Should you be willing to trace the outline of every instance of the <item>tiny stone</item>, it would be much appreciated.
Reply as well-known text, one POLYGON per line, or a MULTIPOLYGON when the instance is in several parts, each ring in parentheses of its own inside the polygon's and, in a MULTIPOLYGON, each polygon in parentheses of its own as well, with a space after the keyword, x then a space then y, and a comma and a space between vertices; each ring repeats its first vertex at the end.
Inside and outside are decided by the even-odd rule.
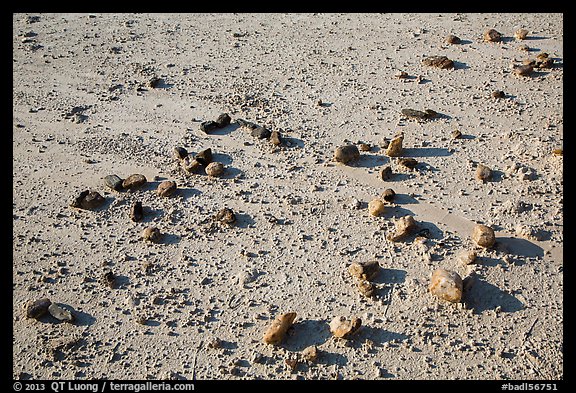
POLYGON ((356 262, 352 263, 348 268, 349 273, 354 277, 361 280, 372 280, 377 275, 380 270, 380 266, 378 260, 369 260, 371 261, 356 262))
POLYGON ((478 164, 477 167, 475 174, 476 179, 483 182, 490 180, 492 173, 490 168, 482 164, 478 164))
POLYGON ((452 139, 460 139, 462 136, 462 134, 460 130, 454 130, 451 134, 452 139))
POLYGON ((445 56, 430 56, 422 60, 422 64, 439 68, 444 69, 454 68, 454 64, 452 60, 451 60, 445 56))
POLYGON ((342 338, 348 338, 356 332, 358 331, 361 326, 361 319, 357 318, 353 318, 350 320, 343 316, 338 316, 333 318, 329 325, 330 331, 335 337, 342 338))
POLYGON ((462 251, 457 257, 457 259, 461 264, 465 265, 469 265, 475 263, 477 256, 476 252, 472 250, 466 250, 468 251, 462 251))
POLYGON ((165 180, 159 184, 157 190, 157 194, 162 197, 168 197, 174 194, 177 189, 177 185, 175 181, 165 180))
POLYGON ((523 65, 514 68, 514 73, 519 76, 529 76, 533 70, 533 67, 530 65, 523 65))
POLYGON ((359 150, 362 151, 370 151, 371 149, 370 145, 369 145, 365 143, 362 143, 358 145, 359 150))
POLYGON ((236 217, 232 209, 228 208, 224 208, 220 210, 216 214, 215 218, 222 223, 229 225, 230 225, 236 222, 236 217))
POLYGON ((137 222, 143 219, 143 211, 142 202, 138 201, 135 201, 130 210, 130 217, 132 221, 137 222))
POLYGON ((385 204, 379 199, 374 199, 368 203, 368 208, 369 214, 376 217, 380 216, 384 213, 385 209, 385 204))
POLYGON ((206 166, 205 171, 208 176, 215 177, 217 177, 221 176, 224 172, 224 168, 225 169, 223 164, 219 162, 212 162, 206 166))
POLYGON ((492 92, 492 97, 497 98, 505 98, 505 93, 503 91, 499 90, 496 90, 492 92))
POLYGON ((280 146, 282 143, 282 136, 280 132, 278 131, 272 131, 271 134, 270 139, 271 143, 277 146, 280 146))

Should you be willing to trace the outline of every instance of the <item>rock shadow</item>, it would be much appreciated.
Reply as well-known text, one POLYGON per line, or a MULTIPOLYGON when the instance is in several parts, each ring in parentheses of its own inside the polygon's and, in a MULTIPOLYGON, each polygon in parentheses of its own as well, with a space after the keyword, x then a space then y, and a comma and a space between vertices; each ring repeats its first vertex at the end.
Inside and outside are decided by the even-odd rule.
POLYGON ((444 148, 405 148, 404 151, 405 152, 404 156, 413 157, 443 157, 453 155, 448 149, 444 148))
POLYGON ((502 312, 515 312, 524 309, 524 304, 515 297, 511 295, 507 292, 502 290, 496 286, 478 277, 476 277, 470 288, 463 293, 463 301, 467 307, 474 310, 474 313, 479 314, 488 311, 495 310, 498 306, 502 312))
POLYGON ((394 203, 399 205, 412 204, 418 204, 419 202, 414 197, 407 194, 396 194, 393 201, 394 203))
POLYGON ((163 233, 160 243, 165 244, 176 244, 180 242, 181 238, 181 236, 179 235, 167 233, 163 233))
POLYGON ((544 252, 543 248, 535 244, 528 240, 523 238, 509 237, 496 237, 496 242, 503 246, 505 250, 509 253, 526 257, 544 257, 544 252))
POLYGON ((455 71, 456 70, 465 69, 469 69, 470 67, 465 63, 457 61, 453 61, 455 71))
POLYGON ((299 148, 304 148, 304 141, 301 139, 293 137, 287 136, 282 135, 282 144, 281 146, 288 149, 299 148))
POLYGON ((214 153, 212 154, 213 162, 219 162, 227 166, 231 165, 233 161, 232 157, 230 155, 223 153, 214 153))
MULTIPOLYGON (((207 135, 216 135, 221 136, 228 135, 241 127, 236 123, 230 123, 230 124, 224 127, 214 129, 214 130, 210 131, 207 135)), ((199 131, 203 133, 205 132, 201 131, 199 131)))
POLYGON ((381 268, 377 274, 371 281, 378 284, 399 284, 404 283, 406 278, 407 273, 405 270, 397 269, 385 268, 381 268))
POLYGON ((369 326, 362 326, 354 336, 350 340, 350 345, 354 348, 360 349, 365 344, 366 340, 370 340, 374 346, 381 347, 385 343, 393 340, 398 341, 408 340, 409 336, 405 334, 386 330, 381 328, 369 326))
POLYGON ((180 196, 181 197, 185 200, 190 198, 193 197, 198 196, 202 194, 202 191, 192 188, 178 188, 175 193, 172 197, 176 197, 180 196))
POLYGON ((330 339, 332 335, 330 332, 328 323, 324 320, 305 319, 300 321, 297 320, 287 333, 287 337, 283 345, 287 350, 299 352, 312 345, 320 346, 330 339))
POLYGON ((235 226, 239 228, 244 229, 254 227, 255 223, 256 223, 253 218, 249 215, 245 213, 237 213, 235 212, 236 219, 235 226))
POLYGON ((387 157, 378 155, 361 154, 359 159, 351 163, 349 166, 354 167, 372 168, 380 166, 385 164, 388 162, 387 157))

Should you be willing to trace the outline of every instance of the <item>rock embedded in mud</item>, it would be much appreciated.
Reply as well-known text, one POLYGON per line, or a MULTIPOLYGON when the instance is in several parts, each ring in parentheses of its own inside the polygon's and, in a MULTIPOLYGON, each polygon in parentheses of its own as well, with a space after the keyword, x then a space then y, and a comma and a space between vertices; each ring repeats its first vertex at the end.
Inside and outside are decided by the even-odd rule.
POLYGON ((259 126, 251 131, 251 136, 256 138, 259 139, 269 139, 271 136, 271 131, 266 128, 262 126, 259 126))
POLYGON ((402 133, 401 133, 395 137, 391 140, 387 149, 386 150, 386 155, 390 156, 391 157, 397 157, 402 155, 403 151, 402 143, 404 137, 402 133))
POLYGON ((356 145, 348 145, 340 146, 335 150, 334 155, 334 160, 341 163, 346 164, 358 160, 360 157, 360 153, 356 145))
POLYGON ((379 199, 374 199, 368 203, 368 208, 369 214, 375 217, 378 217, 385 213, 385 205, 383 201, 379 199))
POLYGON ((461 277, 456 272, 444 269, 438 269, 433 272, 428 290, 435 296, 444 300, 455 303, 461 301, 463 289, 463 282, 461 277))
POLYGON ((275 318, 264 334, 263 341, 268 344, 278 345, 283 339, 287 331, 292 325, 296 316, 296 312, 289 312, 280 315, 275 318))
POLYGON ((231 123, 231 119, 229 115, 226 113, 221 113, 216 120, 218 127, 222 128, 227 126, 231 123))
POLYGON ((227 225, 231 225, 235 223, 236 221, 236 216, 232 209, 228 208, 223 208, 216 213, 215 218, 218 221, 222 223, 227 225))
POLYGON ((48 312, 55 318, 61 321, 72 323, 75 319, 74 315, 68 310, 62 307, 61 307, 55 303, 51 303, 49 307, 48 308, 48 312))
POLYGON ((175 147, 173 151, 173 155, 175 159, 180 160, 181 160, 187 157, 189 153, 188 152, 185 148, 181 147, 175 147))
POLYGON ((385 189, 381 196, 382 199, 387 202, 393 202, 394 199, 396 194, 393 189, 389 188, 385 189))
POLYGON ((430 56, 428 57, 427 57, 422 60, 422 64, 426 66, 431 66, 436 67, 442 69, 447 69, 454 68, 454 63, 452 60, 445 56, 430 56))
POLYGON ((467 265, 474 264, 476 260, 477 256, 477 253, 473 250, 465 250, 458 254, 457 259, 462 265, 467 265))
POLYGON ((525 29, 519 29, 514 33, 514 37, 518 40, 522 40, 526 39, 527 35, 528 35, 529 31, 525 29))
POLYGON ((201 151, 194 156, 194 159, 202 165, 205 166, 209 165, 213 160, 213 156, 211 148, 208 148, 201 151))
POLYGON ((140 187, 147 183, 147 180, 145 176, 141 174, 133 174, 124 180, 122 186, 127 189, 135 189, 140 187))
POLYGON ((445 38, 445 42, 449 44, 457 44, 461 43, 461 39, 458 37, 452 34, 450 34, 445 38))
POLYGON ((112 189, 116 191, 121 191, 123 188, 123 179, 122 179, 118 176, 114 174, 110 175, 108 175, 104 177, 104 181, 107 186, 112 189))
POLYGON ((212 162, 206 166, 205 171, 207 175, 213 177, 217 177, 221 176, 224 172, 225 169, 223 164, 219 162, 212 162))
POLYGON ((361 318, 352 318, 349 320, 343 316, 335 316, 329 324, 330 331, 335 337, 347 339, 359 330, 361 326, 361 318))
POLYGON ((487 166, 482 164, 478 164, 476 169, 475 176, 476 179, 483 182, 490 180, 492 173, 491 169, 487 166))
POLYGON ((386 181, 390 179, 392 176, 392 169, 390 165, 388 165, 384 167, 379 171, 379 176, 382 180, 386 181))
POLYGON ((371 280, 376 277, 380 270, 380 263, 376 260, 368 260, 370 261, 356 262, 352 263, 348 268, 348 270, 352 277, 356 278, 360 280, 371 280))
POLYGON ((395 220, 395 229, 394 233, 390 233, 386 236, 388 240, 395 242, 401 240, 413 232, 417 228, 417 224, 413 217, 413 216, 408 215, 395 220))
POLYGON ((158 228, 153 226, 152 226, 145 228, 142 233, 142 238, 146 241, 157 243, 161 240, 162 235, 158 228))
POLYGON ((48 309, 52 302, 47 298, 40 298, 42 299, 28 301, 25 308, 27 318, 32 318, 37 319, 39 318, 48 312, 48 309))
POLYGON ((492 247, 496 242, 494 230, 490 227, 482 224, 478 224, 474 226, 472 231, 471 238, 474 243, 481 247, 488 248, 492 247))
POLYGON ((163 197, 167 197, 171 196, 175 193, 177 189, 177 185, 175 181, 167 180, 165 180, 159 184, 157 188, 157 192, 158 196, 163 197))
POLYGON ((105 198, 95 191, 90 191, 82 200, 79 206, 83 209, 89 210, 97 208, 101 206, 105 203, 105 198))
POLYGON ((138 201, 135 201, 131 207, 130 212, 130 217, 132 221, 137 222, 142 220, 143 216, 143 211, 142 202, 138 201))
POLYGON ((484 41, 487 42, 498 42, 501 40, 502 34, 497 31, 494 29, 489 29, 485 31, 484 30, 483 37, 484 41))

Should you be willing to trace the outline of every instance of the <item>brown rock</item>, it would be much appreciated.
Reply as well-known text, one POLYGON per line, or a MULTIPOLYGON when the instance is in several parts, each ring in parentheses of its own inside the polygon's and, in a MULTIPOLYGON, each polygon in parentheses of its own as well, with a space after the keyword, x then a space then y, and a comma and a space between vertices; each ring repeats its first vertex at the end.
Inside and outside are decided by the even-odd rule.
POLYGON ((386 189, 385 189, 381 196, 381 198, 387 202, 391 202, 393 201, 396 194, 395 193, 393 189, 389 188, 388 188, 386 189))
POLYGON ((160 241, 162 236, 158 228, 151 226, 146 228, 142 231, 142 236, 145 241, 150 241, 156 243, 160 241))
POLYGON ((398 160, 398 164, 405 167, 406 168, 411 169, 411 170, 415 168, 418 163, 418 162, 416 159, 412 158, 408 157, 410 158, 399 158, 398 160))
POLYGON ((235 223, 236 221, 236 217, 232 209, 228 208, 224 208, 220 210, 216 214, 215 218, 220 222, 227 225, 231 225, 235 223))
POLYGON ((514 37, 518 40, 524 40, 527 36, 529 32, 525 29, 519 29, 514 33, 514 37))
POLYGON ((350 265, 348 269, 349 273, 355 278, 362 280, 371 280, 377 275, 380 270, 380 266, 378 260, 371 260, 369 261, 359 262, 355 262, 350 265))
POLYGON ((428 290, 435 296, 450 302, 460 302, 461 298, 462 298, 463 286, 462 278, 456 272, 443 269, 438 269, 433 272, 428 290))
POLYGON ((460 139, 462 136, 462 134, 460 130, 454 130, 451 134, 452 139, 460 139))
POLYGON ((359 159, 360 155, 358 148, 354 145, 345 145, 337 148, 334 153, 334 160, 338 162, 346 164, 355 161, 359 159))
POLYGON ((463 251, 457 256, 457 260, 462 264, 465 265, 469 265, 475 263, 477 256, 476 252, 472 250, 465 250, 467 251, 463 251))
POLYGON ((476 169, 475 176, 477 180, 484 182, 490 180, 492 173, 490 168, 482 164, 478 164, 476 169))
POLYGON ((310 362, 314 362, 318 359, 319 353, 318 348, 314 345, 313 345, 306 347, 302 352, 302 356, 305 360, 310 362))
POLYGON ((82 200, 79 206, 83 209, 88 209, 86 210, 94 209, 101 206, 105 203, 105 198, 101 196, 98 192, 94 191, 90 191, 82 200))
POLYGON ((331 321, 329 325, 330 331, 335 337, 342 338, 348 338, 358 331, 361 326, 361 319, 357 318, 353 318, 349 320, 343 316, 337 316, 331 321))
POLYGON ((390 179, 392 175, 392 170, 391 166, 388 165, 384 167, 379 171, 379 175, 382 180, 386 181, 390 179))
POLYGON ((147 180, 145 176, 140 174, 132 174, 127 178, 123 181, 122 185, 124 188, 131 189, 135 189, 142 186, 142 185, 146 184, 147 180))
POLYGON ((188 152, 185 148, 181 147, 175 147, 173 151, 173 155, 175 159, 180 160, 185 158, 188 156, 188 152))
POLYGON ((387 149, 386 150, 386 154, 391 157, 397 157, 402 155, 403 151, 402 143, 403 141, 403 133, 400 133, 400 134, 393 138, 390 142, 387 149))
POLYGON ((158 186, 157 190, 157 194, 162 197, 168 197, 174 194, 177 189, 177 185, 175 181, 166 180, 166 181, 161 182, 158 186))
POLYGON ((497 31, 494 29, 488 29, 490 30, 486 30, 483 34, 483 37, 484 41, 489 42, 498 42, 501 40, 502 34, 497 31))
POLYGON ((375 289, 374 285, 370 282, 366 280, 357 280, 356 285, 362 295, 369 298, 373 297, 375 294, 375 289))
POLYGON ((226 113, 222 113, 224 114, 219 115, 216 121, 217 125, 221 128, 228 126, 230 124, 231 120, 230 116, 226 113))
POLYGON ((451 60, 445 56, 430 56, 422 60, 422 64, 426 65, 427 66, 431 66, 443 69, 447 69, 454 68, 454 64, 452 60, 451 60))
POLYGON ((215 177, 217 177, 221 176, 224 172, 224 168, 225 169, 223 164, 219 162, 212 162, 206 166, 205 171, 208 176, 215 177))
POLYGON ((186 172, 191 173, 197 173, 202 166, 202 165, 199 161, 194 158, 190 157, 192 156, 188 156, 186 157, 180 161, 181 166, 186 172))
POLYGON ((278 146, 282 145, 282 141, 283 141, 281 133, 278 131, 275 130, 271 132, 270 140, 273 145, 278 146))
POLYGON ((282 340, 287 331, 292 325, 296 316, 296 312, 289 312, 277 316, 269 327, 264 334, 263 339, 264 343, 276 345, 279 344, 282 340))
POLYGON ((495 234, 493 229, 485 225, 482 224, 478 224, 474 226, 471 237, 474 243, 481 247, 488 248, 492 247, 495 243, 495 234))
POLYGON ((496 90, 492 92, 492 97, 497 98, 505 98, 505 93, 503 91, 499 90, 496 90))
POLYGON ((513 71, 516 75, 521 76, 528 76, 532 73, 533 69, 534 68, 530 65, 522 65, 514 68, 513 71))
POLYGON ((47 298, 43 298, 36 300, 28 302, 25 307, 26 313, 27 318, 32 318, 37 319, 44 315, 48 310, 49 306, 51 305, 51 301, 47 298))
POLYGON ((369 214, 376 217, 380 216, 384 213, 385 209, 385 205, 382 200, 378 199, 374 199, 368 203, 368 208, 369 214))
POLYGON ((142 202, 138 201, 135 201, 130 210, 130 217, 132 221, 137 222, 143 219, 143 211, 142 202))
POLYGON ((197 154, 194 157, 195 160, 201 164, 201 165, 206 166, 212 162, 213 160, 213 156, 211 148, 207 148, 207 149, 201 151, 197 154))
POLYGON ((458 44, 461 42, 460 38, 454 35, 450 34, 445 38, 445 42, 449 44, 458 44))
POLYGON ((397 241, 401 240, 407 236, 411 233, 417 228, 417 224, 413 217, 413 216, 408 215, 395 220, 395 232, 387 234, 387 239, 391 241, 397 241))
POLYGON ((364 143, 360 143, 358 146, 359 150, 362 151, 367 152, 371 150, 371 148, 369 144, 364 143))

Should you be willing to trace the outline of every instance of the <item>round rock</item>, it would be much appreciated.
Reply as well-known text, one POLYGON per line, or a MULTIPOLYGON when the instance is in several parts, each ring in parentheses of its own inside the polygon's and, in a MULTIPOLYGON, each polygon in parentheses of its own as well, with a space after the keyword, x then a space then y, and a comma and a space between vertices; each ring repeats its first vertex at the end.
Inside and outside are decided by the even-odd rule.
POLYGON ((174 194, 177 189, 177 185, 175 181, 168 180, 161 182, 158 186, 157 190, 157 194, 162 197, 168 197, 174 194))
POLYGON ((360 153, 356 145, 343 145, 345 146, 340 146, 335 150, 334 155, 334 160, 338 162, 346 164, 354 161, 359 159, 360 153))
POLYGON ((379 199, 374 199, 368 203, 368 208, 369 214, 375 217, 378 217, 384 214, 385 209, 385 205, 383 201, 379 199))
POLYGON ((145 184, 146 184, 147 180, 145 176, 141 174, 133 174, 124 180, 122 185, 124 188, 131 189, 135 189, 140 187, 145 184))
POLYGON ((450 302, 460 302, 463 290, 463 282, 461 277, 456 272, 444 269, 438 269, 433 272, 428 290, 435 296, 450 302))
POLYGON ((61 307, 55 303, 52 303, 48 308, 48 312, 55 318, 61 321, 72 323, 75 319, 73 314, 68 310, 62 307, 61 307))
POLYGON ((495 234, 492 228, 482 224, 478 224, 474 226, 471 236, 472 240, 475 244, 481 247, 488 248, 492 247, 495 243, 495 234))
POLYGON ((212 162, 206 166, 205 171, 208 176, 215 177, 217 177, 221 176, 224 172, 224 168, 225 169, 223 164, 219 162, 212 162))
POLYGON ((47 298, 43 298, 36 300, 32 300, 27 303, 25 307, 27 317, 37 319, 42 316, 47 312, 50 305, 51 305, 51 301, 47 298))
POLYGON ((150 241, 156 243, 160 241, 162 236, 161 233, 158 228, 152 226, 144 229, 142 233, 142 238, 146 241, 150 241))

